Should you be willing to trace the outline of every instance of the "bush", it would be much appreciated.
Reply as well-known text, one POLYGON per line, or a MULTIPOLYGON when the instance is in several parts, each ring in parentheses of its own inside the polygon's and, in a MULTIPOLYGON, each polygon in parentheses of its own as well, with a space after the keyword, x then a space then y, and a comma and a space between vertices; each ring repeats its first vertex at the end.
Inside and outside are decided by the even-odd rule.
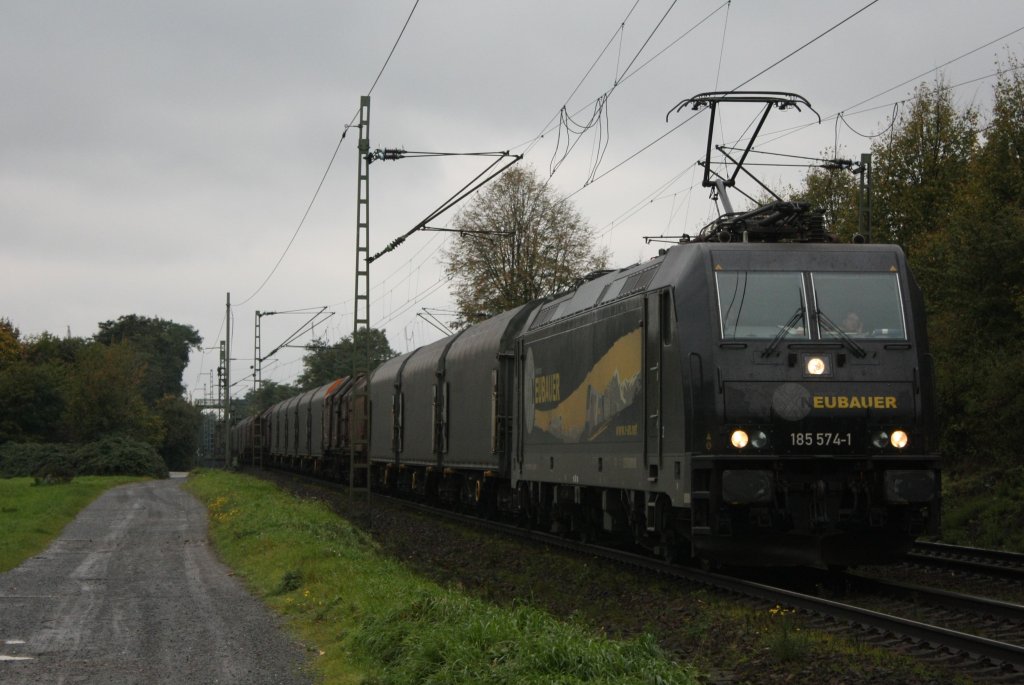
POLYGON ((966 475, 944 474, 942 508, 942 542, 1020 552, 1024 552, 1024 532, 1016 523, 1024 517, 1024 467, 1019 466, 1014 468, 984 471, 974 471, 966 475))
POLYGON ((72 455, 65 452, 55 452, 39 463, 32 473, 35 485, 46 485, 70 483, 77 474, 76 465, 72 455))
POLYGON ((0 477, 6 478, 21 477, 35 477, 38 483, 69 482, 75 475, 123 475, 165 478, 169 476, 166 464, 152 446, 147 443, 120 436, 113 436, 80 446, 67 444, 25 443, 7 443, 0 447, 0 477))
POLYGON ((148 476, 156 478, 166 478, 170 475, 163 459, 150 444, 122 436, 112 436, 90 443, 79 448, 74 454, 79 475, 121 475, 148 476))
POLYGON ((0 447, 0 477, 7 478, 40 476, 39 470, 54 471, 64 470, 70 465, 73 477, 75 468, 71 446, 64 444, 38 443, 7 443, 0 447))

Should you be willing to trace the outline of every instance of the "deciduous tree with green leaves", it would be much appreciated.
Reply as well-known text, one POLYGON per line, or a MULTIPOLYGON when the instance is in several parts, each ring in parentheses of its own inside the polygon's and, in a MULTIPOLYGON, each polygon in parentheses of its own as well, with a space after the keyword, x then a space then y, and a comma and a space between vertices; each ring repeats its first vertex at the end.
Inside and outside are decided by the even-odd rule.
POLYGON ((20 331, 6 318, 0 318, 0 369, 13 362, 21 357, 20 331))
POLYGON ((607 252, 595 245, 591 228, 568 200, 559 196, 529 168, 517 167, 503 174, 454 218, 451 226, 461 232, 444 254, 446 274, 450 277, 459 314, 458 326, 475 323, 530 301, 569 289, 588 273, 604 267, 607 262, 607 252))
POLYGON ((180 396, 166 395, 155 403, 154 409, 160 419, 165 431, 162 443, 155 446, 170 470, 188 471, 195 465, 195 459, 198 448, 202 417, 201 410, 180 396))
POLYGON ((162 443, 165 433, 160 417, 146 402, 142 390, 143 381, 146 372, 145 363, 130 344, 92 345, 83 350, 68 382, 65 411, 63 417, 66 433, 73 442, 83 443, 118 434, 158 446, 162 443))
POLYGON ((987 127, 975 134, 980 141, 950 197, 949 221, 938 231, 918 240, 911 258, 929 303, 930 327, 939 383, 940 413, 944 427, 943 450, 949 465, 984 464, 1007 466, 1018 464, 1019 440, 1006 426, 1016 425, 1024 411, 1024 395, 1019 391, 1024 379, 1024 215, 1024 163, 1021 158, 1024 141, 1024 81, 1018 61, 1011 59, 995 85, 993 107, 987 127))
POLYGON ((245 414, 251 415, 260 414, 274 404, 299 394, 301 388, 288 384, 282 384, 269 380, 265 380, 260 383, 260 388, 255 391, 250 390, 241 402, 245 405, 245 414))
POLYGON ((354 336, 347 336, 334 345, 321 340, 316 340, 307 345, 303 359, 304 369, 297 382, 301 389, 308 390, 328 383, 336 379, 349 376, 353 373, 353 367, 358 372, 366 373, 397 354, 391 347, 384 332, 373 328, 362 328, 355 332, 354 336))
POLYGON ((815 167, 809 171, 804 180, 804 186, 791 198, 795 201, 808 202, 813 208, 822 210, 827 229, 842 242, 850 242, 858 230, 859 198, 859 179, 851 173, 849 169, 836 167, 815 167))
POLYGON ((909 254, 913 252, 919 238, 948 227, 951 211, 956 207, 958 186, 965 180, 970 162, 977 148, 978 112, 971 107, 957 109, 952 90, 940 79, 933 85, 922 84, 916 90, 908 110, 898 115, 888 134, 878 138, 873 145, 873 208, 876 242, 894 242, 903 246, 909 254))
POLYGON ((135 347, 139 355, 146 362, 146 370, 142 383, 143 396, 150 405, 166 395, 179 396, 183 393, 182 374, 188 363, 190 351, 200 348, 203 339, 193 327, 158 318, 152 318, 133 314, 119 317, 116 321, 107 321, 99 323, 99 330, 94 337, 95 341, 105 345, 128 343, 135 347))

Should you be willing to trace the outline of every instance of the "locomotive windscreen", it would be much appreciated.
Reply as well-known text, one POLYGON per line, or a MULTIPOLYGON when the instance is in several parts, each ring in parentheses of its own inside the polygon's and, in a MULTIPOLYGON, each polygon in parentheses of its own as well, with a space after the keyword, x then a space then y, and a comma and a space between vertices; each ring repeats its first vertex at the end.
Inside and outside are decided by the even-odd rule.
POLYGON ((723 340, 746 339, 772 340, 780 337, 792 340, 851 338, 881 338, 905 340, 907 335, 898 274, 890 272, 854 272, 718 271, 716 277, 721 333, 723 340))
POLYGON ((836 326, 822 325, 820 332, 820 338, 841 337, 836 327, 851 338, 879 338, 906 339, 903 310, 898 279, 896 273, 816 273, 810 274, 818 310, 827 321, 835 322, 836 326))
POLYGON ((724 271, 716 273, 721 319, 721 330, 723 339, 773 339, 784 329, 788 338, 807 338, 807 309, 802 274, 798 272, 771 272, 724 271))

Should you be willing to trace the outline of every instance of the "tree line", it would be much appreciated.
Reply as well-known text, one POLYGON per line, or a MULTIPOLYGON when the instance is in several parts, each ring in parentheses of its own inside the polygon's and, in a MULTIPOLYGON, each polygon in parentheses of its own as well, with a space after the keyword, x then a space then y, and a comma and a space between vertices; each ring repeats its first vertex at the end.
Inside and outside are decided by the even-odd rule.
POLYGON ((129 315, 98 324, 98 332, 90 338, 70 337, 61 338, 48 333, 24 338, 12 321, 0 318, 0 445, 12 443, 85 445, 116 436, 153 447, 171 469, 190 469, 198 447, 201 413, 183 397, 182 375, 192 349, 199 349, 202 339, 194 328, 158 318, 129 315))

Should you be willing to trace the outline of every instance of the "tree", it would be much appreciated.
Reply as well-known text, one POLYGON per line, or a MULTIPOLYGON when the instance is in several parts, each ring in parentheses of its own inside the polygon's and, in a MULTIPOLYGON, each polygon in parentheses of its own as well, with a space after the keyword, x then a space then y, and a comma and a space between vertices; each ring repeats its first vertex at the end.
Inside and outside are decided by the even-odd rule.
POLYGON ((1020 151, 1024 146, 1024 82, 1018 63, 1013 59, 996 82, 991 119, 952 196, 947 229, 918 241, 912 260, 929 302, 930 325, 938 379, 940 417, 944 426, 943 449, 948 464, 957 467, 987 463, 1008 466, 1018 463, 1019 444, 1013 432, 1008 430, 1024 411, 1024 398, 1019 389, 1024 373, 1024 351, 1019 343, 1024 335, 1024 166, 1020 151))
POLYGON ((261 381, 259 390, 254 391, 250 390, 242 401, 246 408, 246 415, 255 415, 260 414, 274 404, 299 394, 301 388, 288 384, 280 384, 270 380, 261 381))
POLYGON ((5 349, 0 365, 0 442, 11 441, 56 442, 65 439, 64 423, 62 418, 66 402, 67 379, 73 372, 80 352, 87 343, 81 338, 59 338, 47 333, 21 340, 19 330, 6 320, 0 320, 0 338, 5 349))
POLYGON ((134 346, 148 368, 142 383, 143 398, 151 405, 166 395, 179 395, 183 394, 182 375, 188 363, 190 351, 200 347, 203 339, 193 327, 157 318, 134 315, 120 316, 116 321, 101 322, 94 340, 105 345, 128 343, 134 346))
MULTIPOLYGON (((812 208, 823 210, 826 228, 842 242, 849 242, 857 232, 859 211, 859 180, 847 169, 833 167, 825 168, 818 167, 810 170, 805 178, 804 187, 797 193, 793 194, 792 200, 810 203, 812 208)), ((831 154, 826 151, 825 155, 831 154)))
POLYGON ((21 354, 20 331, 6 318, 0 318, 0 369, 20 358, 21 354))
POLYGON ((959 112, 953 102, 951 89, 941 81, 931 86, 922 83, 916 90, 909 111, 896 117, 889 134, 873 144, 873 221, 881 230, 875 231, 877 242, 896 242, 911 254, 919 238, 948 225, 950 212, 956 205, 957 186, 966 178, 967 167, 976 149, 978 113, 971 107, 959 112))
POLYGON ((591 228, 567 200, 556 195, 531 169, 515 168, 505 173, 453 219, 453 228, 463 231, 444 254, 446 274, 451 278, 460 319, 457 325, 472 324, 530 301, 572 288, 586 273, 605 267, 608 251, 595 248, 591 228))
POLYGON ((145 364, 132 346, 123 344, 109 345, 92 344, 79 354, 78 363, 69 379, 66 406, 63 421, 67 435, 75 442, 85 443, 110 435, 121 434, 159 447, 162 443, 165 431, 159 416, 147 404, 143 396, 142 387, 146 372, 145 364))
POLYGON ((90 344, 86 339, 77 337, 60 338, 47 332, 30 338, 24 341, 22 348, 23 357, 28 362, 34 364, 57 363, 72 367, 76 364, 80 353, 90 344))
POLYGON ((353 358, 356 371, 365 373, 371 371, 381 363, 398 354, 391 347, 384 332, 378 329, 364 328, 355 332, 355 336, 347 336, 338 343, 331 345, 322 340, 316 340, 306 346, 307 351, 303 358, 304 369, 297 382, 301 389, 308 390, 328 383, 336 379, 349 376, 353 373, 353 358))
POLYGON ((0 366, 0 443, 7 441, 18 442, 27 441, 56 442, 62 439, 62 424, 61 419, 64 409, 65 381, 68 367, 57 362, 34 364, 24 360, 17 360, 0 366))
POLYGON ((202 417, 202 411, 180 396, 166 395, 157 402, 155 408, 165 429, 165 434, 161 445, 157 446, 158 450, 164 461, 171 470, 188 471, 194 466, 195 458, 199 445, 199 434, 202 417))

